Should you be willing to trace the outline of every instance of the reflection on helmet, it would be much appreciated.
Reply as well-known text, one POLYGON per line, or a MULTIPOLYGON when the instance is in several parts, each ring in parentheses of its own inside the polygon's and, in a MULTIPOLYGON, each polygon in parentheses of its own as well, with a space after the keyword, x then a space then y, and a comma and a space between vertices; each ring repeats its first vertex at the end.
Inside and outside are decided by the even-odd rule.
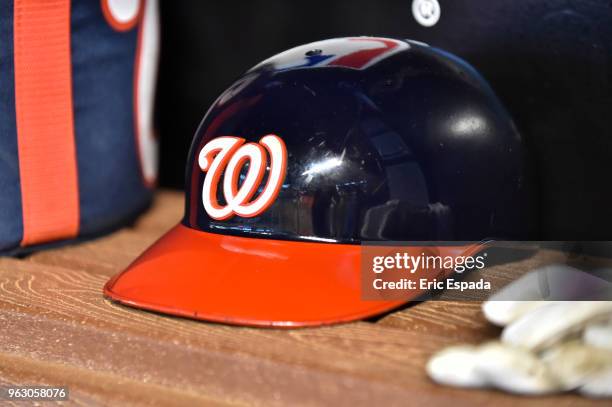
MULTIPOLYGON (((533 234, 532 204, 529 192, 529 181, 521 139, 510 118, 486 83, 469 65, 448 53, 422 45, 390 39, 359 37, 323 41, 298 47, 266 60, 252 69, 221 95, 206 115, 193 142, 186 185, 190 192, 184 224, 195 229, 219 233, 280 239, 358 243, 364 240, 479 240, 488 238, 527 239, 533 234), (225 136, 239 137, 256 144, 266 134, 276 134, 283 140, 287 150, 286 174, 279 192, 271 206, 257 216, 216 220, 206 214, 201 198, 205 174, 194 160, 204 145, 214 138, 225 136)), ((240 186, 245 180, 250 164, 246 159, 237 181, 240 186)), ((269 175, 268 167, 252 200, 261 194, 269 175)), ((217 188, 217 202, 227 203, 217 188)))

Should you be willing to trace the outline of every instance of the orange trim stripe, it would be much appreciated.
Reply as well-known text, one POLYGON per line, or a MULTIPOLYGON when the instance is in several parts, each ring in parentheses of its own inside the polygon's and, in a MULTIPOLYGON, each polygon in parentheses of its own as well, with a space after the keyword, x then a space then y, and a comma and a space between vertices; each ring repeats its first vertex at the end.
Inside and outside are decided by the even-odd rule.
POLYGON ((23 217, 23 233, 22 246, 63 238, 77 236, 79 227, 79 201, 76 156, 74 133, 71 73, 70 34, 70 0, 14 0, 14 50, 16 115, 23 217))

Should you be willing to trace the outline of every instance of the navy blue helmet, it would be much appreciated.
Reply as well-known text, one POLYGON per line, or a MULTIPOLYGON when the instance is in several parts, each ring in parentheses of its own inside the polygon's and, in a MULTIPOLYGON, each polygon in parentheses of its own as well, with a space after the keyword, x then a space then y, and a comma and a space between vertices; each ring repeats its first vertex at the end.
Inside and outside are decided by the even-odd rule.
POLYGON ((183 220, 137 259, 129 268, 106 284, 106 296, 132 306, 173 314, 226 323, 282 327, 309 326, 348 321, 380 314, 418 297, 422 291, 407 292, 405 298, 370 301, 362 296, 361 242, 380 241, 527 239, 530 235, 530 201, 524 149, 510 118, 486 83, 471 67, 454 56, 422 44, 383 38, 358 37, 334 39, 301 46, 267 59, 247 72, 216 100, 197 130, 187 164, 186 212, 183 220))
MULTIPOLYGON (((200 230, 218 233, 279 239, 358 243, 365 240, 441 240, 526 239, 533 235, 532 205, 523 143, 510 117, 486 82, 470 65, 453 55, 421 43, 384 38, 357 37, 326 40, 297 47, 265 60, 247 72, 217 99, 204 118, 194 139, 189 157, 186 186, 191 198, 186 203, 185 225, 200 230), (197 166, 198 152, 211 140, 221 136, 235 136, 257 144, 264 135, 277 135, 284 143, 287 155, 286 171, 277 195, 267 209, 253 217, 236 214, 230 218, 214 219, 203 206, 202 190, 206 174, 197 166)), ((238 186, 244 182, 250 163, 246 162, 236 180, 238 186)), ((221 187, 212 192, 223 207, 227 202, 221 187)), ((247 202, 254 201, 265 185, 265 178, 247 202)))

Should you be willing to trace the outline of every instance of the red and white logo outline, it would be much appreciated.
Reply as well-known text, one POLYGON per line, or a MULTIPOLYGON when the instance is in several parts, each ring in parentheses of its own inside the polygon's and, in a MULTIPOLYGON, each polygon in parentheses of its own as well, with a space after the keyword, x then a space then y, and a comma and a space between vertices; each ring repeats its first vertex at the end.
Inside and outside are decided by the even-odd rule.
POLYGON ((260 139, 258 143, 245 143, 245 139, 239 137, 225 136, 215 138, 206 143, 199 153, 198 162, 200 169, 206 173, 202 190, 202 200, 205 210, 210 217, 216 220, 226 220, 236 215, 247 218, 256 217, 270 207, 277 197, 285 177, 287 162, 287 152, 285 144, 281 138, 273 134, 268 134, 260 139), (259 187, 266 171, 268 157, 270 162, 268 179, 262 191, 255 199, 251 201, 259 187), (222 184, 226 205, 222 206, 216 199, 218 187, 222 173, 224 177, 222 184), (248 160, 249 168, 242 184, 238 187, 240 171, 248 160))

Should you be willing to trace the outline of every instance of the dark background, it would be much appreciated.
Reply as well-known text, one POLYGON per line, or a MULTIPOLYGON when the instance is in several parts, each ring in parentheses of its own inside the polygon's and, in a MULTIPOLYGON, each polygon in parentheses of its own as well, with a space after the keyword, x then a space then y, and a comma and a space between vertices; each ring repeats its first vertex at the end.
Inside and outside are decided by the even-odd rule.
POLYGON ((529 149, 537 183, 540 238, 548 240, 612 240, 612 119, 612 1, 594 0, 440 0, 442 14, 439 22, 431 28, 420 27, 412 15, 411 0, 366 1, 362 0, 314 1, 241 1, 209 2, 184 0, 179 2, 161 1, 162 31, 161 61, 157 102, 157 124, 161 139, 160 185, 183 188, 184 164, 193 133, 211 102, 243 72, 263 59, 293 46, 330 37, 362 35, 373 35, 420 40, 455 53, 473 64, 491 84, 512 115, 529 149))

